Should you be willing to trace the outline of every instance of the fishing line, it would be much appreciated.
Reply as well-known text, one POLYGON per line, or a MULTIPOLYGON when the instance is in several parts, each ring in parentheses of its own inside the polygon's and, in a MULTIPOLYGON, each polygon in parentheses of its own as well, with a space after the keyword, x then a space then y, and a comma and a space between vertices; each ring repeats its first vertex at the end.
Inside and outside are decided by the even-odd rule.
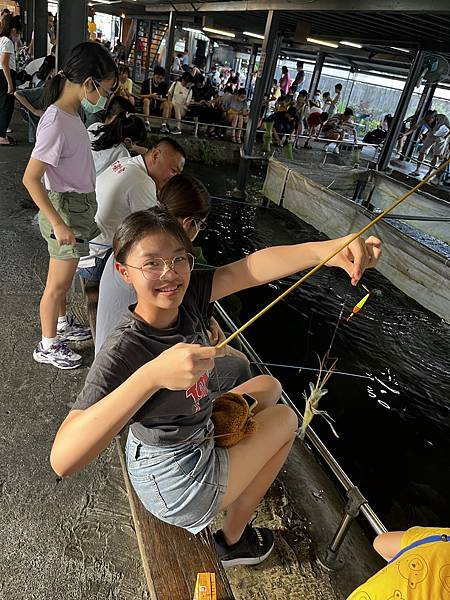
MULTIPOLYGON (((269 367, 280 368, 295 369, 299 371, 305 371, 320 372, 320 369, 308 367, 297 365, 290 365, 275 363, 266 362, 250 361, 250 365, 251 364, 269 367)), ((372 381, 376 380, 382 383, 381 381, 374 376, 364 375, 353 373, 344 372, 338 371, 333 371, 333 374, 335 374, 353 377, 365 379, 368 379, 372 381)))
POLYGON ((371 228, 387 214, 390 212, 411 195, 422 187, 448 165, 450 164, 450 157, 414 187, 400 197, 381 213, 342 244, 334 251, 326 257, 291 286, 235 331, 216 347, 220 349, 227 345, 241 333, 283 299, 294 290, 307 280, 324 266, 333 258, 371 228))
MULTIPOLYGON (((335 340, 336 335, 341 322, 342 318, 346 305, 346 303, 350 294, 351 287, 351 279, 348 285, 347 292, 345 296, 343 301, 338 319, 336 323, 328 349, 325 355, 326 358, 330 358, 330 353, 335 340)), ((337 373, 336 371, 333 372, 337 373)))

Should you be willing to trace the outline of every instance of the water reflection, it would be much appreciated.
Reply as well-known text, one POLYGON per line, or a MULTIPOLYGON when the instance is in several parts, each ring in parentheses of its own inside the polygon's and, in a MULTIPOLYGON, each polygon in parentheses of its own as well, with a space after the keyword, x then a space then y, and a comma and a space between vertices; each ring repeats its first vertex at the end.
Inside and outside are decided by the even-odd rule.
MULTIPOLYGON (((364 283, 371 289, 380 290, 349 323, 342 321, 338 327, 332 355, 338 357, 337 369, 371 376, 372 380, 333 376, 327 386, 329 392, 320 405, 335 419, 340 438, 336 440, 319 419, 314 426, 390 527, 401 528, 417 523, 438 525, 448 519, 447 497, 450 486, 447 452, 450 429, 449 409, 450 385, 448 354, 449 326, 409 298, 374 270, 364 275, 364 283)), ((348 313, 361 296, 360 290, 349 289, 346 274, 323 268, 319 273, 294 292, 251 327, 246 334, 266 362, 317 367, 317 355, 323 356, 328 347, 344 301, 348 313)), ((293 243, 324 238, 318 232, 283 209, 265 208, 215 201, 202 241, 209 264, 220 264, 241 258, 254 250, 276 244, 293 243)), ((242 323, 294 282, 295 276, 243 293, 229 307, 235 319, 242 323)), ((274 367, 273 372, 281 379, 289 394, 303 408, 302 393, 315 374, 305 371, 300 372, 274 367)))

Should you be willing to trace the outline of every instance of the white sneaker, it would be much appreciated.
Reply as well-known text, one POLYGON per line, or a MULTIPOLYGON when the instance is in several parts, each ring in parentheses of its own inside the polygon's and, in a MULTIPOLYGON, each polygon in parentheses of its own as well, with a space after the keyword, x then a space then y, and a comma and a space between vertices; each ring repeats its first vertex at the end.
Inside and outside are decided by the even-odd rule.
POLYGON ((49 349, 45 350, 41 341, 33 352, 33 357, 36 362, 53 365, 61 369, 74 369, 80 367, 82 363, 82 357, 78 354, 72 351, 66 344, 58 342, 51 345, 49 349))
POLYGON ((149 122, 147 121, 145 121, 145 128, 147 133, 151 133, 151 126, 149 122))
POLYGON ((166 124, 163 124, 160 129, 160 133, 163 134, 168 134, 171 132, 166 124))
POLYGON ((72 315, 68 315, 65 323, 58 325, 57 330, 57 335, 58 341, 62 342, 69 341, 84 341, 92 338, 90 328, 81 326, 72 315))

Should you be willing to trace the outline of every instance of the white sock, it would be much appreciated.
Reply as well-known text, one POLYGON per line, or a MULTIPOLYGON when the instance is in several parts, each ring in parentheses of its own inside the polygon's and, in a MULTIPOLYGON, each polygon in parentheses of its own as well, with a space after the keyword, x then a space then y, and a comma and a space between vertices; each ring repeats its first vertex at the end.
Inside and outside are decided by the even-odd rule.
POLYGON ((58 318, 57 327, 59 328, 67 324, 67 319, 66 315, 62 316, 59 316, 58 318))
POLYGON ((52 344, 56 343, 57 341, 57 337, 49 338, 42 336, 42 345, 44 349, 44 350, 48 350, 52 344))

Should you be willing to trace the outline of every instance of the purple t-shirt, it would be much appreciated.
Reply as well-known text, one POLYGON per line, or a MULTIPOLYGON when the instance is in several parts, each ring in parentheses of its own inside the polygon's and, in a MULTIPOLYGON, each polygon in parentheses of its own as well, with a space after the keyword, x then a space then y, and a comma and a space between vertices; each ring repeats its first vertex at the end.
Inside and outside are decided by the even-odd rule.
POLYGON ((51 104, 41 118, 37 127, 36 142, 31 157, 41 161, 48 165, 44 178, 44 183, 47 190, 57 192, 72 192, 85 193, 94 192, 96 179, 95 167, 92 155, 88 133, 79 115, 72 115, 51 104))

